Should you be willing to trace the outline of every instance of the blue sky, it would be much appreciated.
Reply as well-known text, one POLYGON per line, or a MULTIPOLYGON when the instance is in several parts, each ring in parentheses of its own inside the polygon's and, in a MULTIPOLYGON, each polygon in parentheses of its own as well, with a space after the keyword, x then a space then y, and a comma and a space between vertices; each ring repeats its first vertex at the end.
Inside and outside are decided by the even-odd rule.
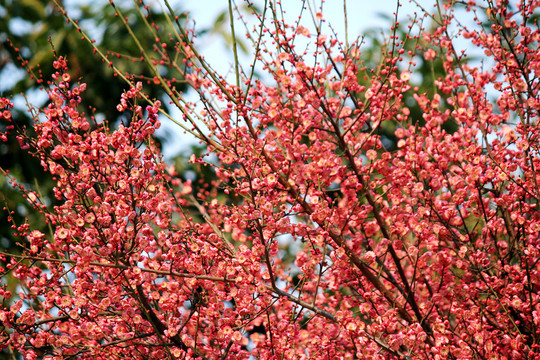
MULTIPOLYGON (((377 15, 381 13, 390 16, 396 11, 396 0, 346 0, 349 40, 353 41, 367 29, 372 28, 379 28, 387 34, 388 22, 377 15)), ((200 29, 211 27, 218 14, 228 8, 228 0, 181 0, 182 9, 188 11, 191 18, 196 21, 196 27, 200 29)), ((226 48, 218 35, 202 37, 198 42, 208 60, 216 62, 218 69, 223 65, 225 70, 225 64, 220 64, 221 60, 226 56, 230 55, 230 49, 226 48)), ((339 35, 343 39, 345 35, 344 6, 344 0, 327 0, 323 6, 324 17, 339 35)), ((286 12, 286 16, 291 24, 298 17, 303 1, 299 0, 282 0, 281 3, 286 12)), ((405 0, 399 10, 399 19, 406 19, 407 14, 412 14, 417 10, 417 6, 405 0)), ((320 5, 320 0, 306 0, 312 4, 320 5)), ((264 0, 256 0, 255 3, 262 7, 264 0)), ((434 2, 430 0, 420 0, 425 5, 434 2)), ((309 21, 309 13, 304 12, 304 19, 309 21)), ((241 4, 242 0, 237 0, 236 4, 241 4)))

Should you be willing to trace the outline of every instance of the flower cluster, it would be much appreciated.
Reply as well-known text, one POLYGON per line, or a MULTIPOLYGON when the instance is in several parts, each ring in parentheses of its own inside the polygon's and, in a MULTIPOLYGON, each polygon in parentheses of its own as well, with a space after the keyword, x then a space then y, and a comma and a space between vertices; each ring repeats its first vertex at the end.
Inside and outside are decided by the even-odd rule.
MULTIPOLYGON (((11 305, 0 310, 0 318, 8 331, 3 344, 21 352, 29 359, 76 357, 82 358, 283 359, 523 359, 540 357, 540 234, 539 191, 540 144, 539 113, 540 30, 532 22, 539 3, 521 3, 514 12, 504 3, 485 9, 469 1, 463 8, 490 23, 470 30, 455 19, 456 4, 447 4, 437 18, 440 22, 430 34, 421 29, 414 51, 405 52, 406 43, 393 36, 379 68, 368 72, 360 61, 361 43, 345 44, 307 28, 274 21, 270 32, 261 16, 261 45, 276 44, 275 52, 257 47, 256 61, 271 79, 266 81, 238 74, 236 86, 215 74, 186 37, 178 39, 177 50, 190 55, 187 78, 199 94, 205 110, 199 111, 187 101, 172 100, 218 160, 208 163, 193 154, 191 162, 211 166, 216 178, 213 183, 196 191, 166 166, 151 136, 158 127, 159 100, 143 108, 142 86, 135 84, 121 98, 118 110, 130 114, 130 121, 114 129, 88 118, 77 108, 86 86, 72 84, 64 58, 56 61, 55 85, 49 92, 50 102, 34 125, 37 136, 20 138, 41 160, 44 169, 56 177, 55 195, 62 204, 49 210, 32 196, 36 209, 45 212, 53 233, 47 235, 21 224, 17 231, 24 239, 23 254, 7 254, 8 270, 19 280, 22 288, 11 305), (433 80, 433 93, 421 92, 414 84, 414 61, 439 62, 444 75, 433 80), (486 63, 478 65, 456 51, 455 35, 484 52, 486 63), (295 51, 294 40, 298 36, 314 37, 314 53, 295 51), (382 134, 391 127, 397 149, 388 151, 382 134), (412 105, 421 110, 421 119, 413 118, 412 105), (210 131, 201 131, 197 116, 210 131)), ((10 119, 9 102, 1 99, 2 117, 10 119)), ((0 295, 11 298, 4 285, 0 295)))

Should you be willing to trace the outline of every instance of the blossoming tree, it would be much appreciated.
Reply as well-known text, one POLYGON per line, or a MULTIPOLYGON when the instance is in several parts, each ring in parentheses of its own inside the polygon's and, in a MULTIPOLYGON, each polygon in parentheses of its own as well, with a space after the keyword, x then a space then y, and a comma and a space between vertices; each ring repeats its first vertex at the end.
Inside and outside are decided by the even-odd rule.
MULTIPOLYGON (((160 84, 181 111, 182 120, 163 113, 206 144, 209 156, 191 157, 193 163, 211 167, 217 179, 197 190, 165 163, 150 137, 159 126, 160 100, 149 99, 135 76, 118 72, 133 88, 120 96, 118 111, 128 111, 132 118, 114 129, 89 117, 78 107, 87 85, 72 80, 66 60, 59 56, 53 66, 58 70, 47 89, 51 102, 36 115, 35 136, 27 135, 11 118, 9 98, 0 100, 1 118, 12 120, 14 129, 1 137, 16 136, 57 180, 55 195, 62 204, 50 209, 37 191, 15 183, 51 226, 49 235, 32 229, 26 224, 12 225, 20 240, 20 253, 1 253, 4 275, 11 274, 21 281, 16 294, 2 287, 2 346, 29 358, 190 359, 532 359, 540 356, 540 272, 539 153, 540 67, 538 1, 523 1, 513 5, 503 0, 479 5, 452 0, 436 6, 436 15, 425 11, 411 23, 408 37, 400 40, 392 30, 378 68, 367 69, 361 60, 362 44, 323 34, 323 13, 313 13, 314 26, 309 27, 300 20, 292 26, 279 17, 281 4, 269 2, 257 16, 258 24, 248 35, 254 50, 252 67, 242 68, 236 60, 232 82, 218 74, 199 53, 191 32, 169 15, 176 31, 163 37, 148 23, 157 40, 153 52, 141 48, 142 58, 154 72, 153 83, 160 84), (441 61, 444 76, 433 79, 433 91, 425 93, 413 84, 416 63, 441 61), (176 89, 174 80, 160 77, 159 66, 170 66, 181 72, 201 100, 191 103, 176 89), (379 133, 390 124, 396 128, 397 150, 387 151, 379 133), (470 61, 462 47, 482 51, 485 62, 470 61), (470 15, 474 22, 467 26, 456 19, 456 12, 470 15), (423 119, 411 118, 411 106, 420 106, 423 119), (179 63, 169 56, 171 48, 186 59, 179 63), (457 125, 453 133, 443 129, 449 120, 457 125), (300 51, 303 38, 314 46, 300 51), (435 25, 428 31, 423 28, 424 20, 435 25)), ((120 9, 115 10, 135 38, 120 9)))

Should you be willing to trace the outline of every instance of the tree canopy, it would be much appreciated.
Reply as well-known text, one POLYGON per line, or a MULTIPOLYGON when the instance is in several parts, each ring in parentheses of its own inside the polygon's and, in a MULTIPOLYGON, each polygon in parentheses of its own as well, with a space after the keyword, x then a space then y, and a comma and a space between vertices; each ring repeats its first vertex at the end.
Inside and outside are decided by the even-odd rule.
MULTIPOLYGON (((50 78, 39 77, 50 101, 36 109, 27 130, 18 123, 11 98, 0 97, 0 118, 7 126, 0 136, 4 142, 15 141, 33 156, 54 182, 52 205, 33 186, 9 177, 35 212, 43 215, 47 231, 9 215, 18 246, 1 252, 3 281, 0 288, 3 349, 26 358, 137 359, 528 359, 540 357, 540 221, 539 205, 540 126, 538 2, 437 2, 433 10, 421 8, 408 24, 400 24, 396 14, 386 38, 365 44, 362 38, 352 41, 325 30, 323 10, 306 5, 304 16, 289 24, 283 16, 284 4, 268 1, 261 9, 250 8, 258 20, 253 26, 243 21, 231 0, 229 7, 234 72, 229 78, 218 73, 200 53, 194 33, 164 1, 168 35, 155 36, 158 27, 148 22, 150 47, 138 47, 149 75, 141 77, 109 62, 111 55, 88 37, 67 12, 62 14, 125 85, 114 108, 124 117, 117 123, 98 121, 83 100, 94 84, 75 77, 69 57, 56 52, 50 78), (191 154, 187 164, 204 176, 196 182, 166 162, 154 135, 164 121, 172 121, 204 144, 204 150, 191 154), (240 24, 246 28, 246 45, 252 49, 252 62, 244 67, 239 60, 236 40, 240 24), (189 99, 176 84, 180 77, 198 97, 189 99), (172 115, 164 101, 180 111, 181 119, 172 115), (152 95, 153 87, 160 88, 168 98, 152 95)), ((111 2, 112 9, 133 40, 146 36, 133 31, 133 16, 144 20, 150 8, 141 4, 124 11, 111 2)))

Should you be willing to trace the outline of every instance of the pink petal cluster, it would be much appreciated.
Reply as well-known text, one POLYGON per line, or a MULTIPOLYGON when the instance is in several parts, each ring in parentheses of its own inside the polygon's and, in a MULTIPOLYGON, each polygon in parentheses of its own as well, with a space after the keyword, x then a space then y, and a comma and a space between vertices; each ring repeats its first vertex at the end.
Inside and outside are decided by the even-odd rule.
MULTIPOLYGON (((407 61, 404 42, 395 42, 377 70, 369 71, 358 61, 359 43, 346 46, 333 37, 317 33, 315 55, 295 51, 294 38, 300 34, 309 38, 309 29, 276 22, 266 34, 277 49, 256 57, 273 81, 265 82, 248 77, 234 86, 210 71, 191 45, 183 44, 192 73, 186 75, 206 106, 201 118, 210 132, 201 136, 219 160, 210 162, 193 155, 192 162, 211 166, 217 179, 196 191, 166 166, 151 136, 158 127, 159 100, 142 109, 143 89, 138 83, 122 96, 117 110, 131 112, 130 122, 113 129, 88 117, 77 109, 86 86, 72 84, 65 60, 57 60, 56 85, 49 91, 50 103, 43 111, 46 118, 35 123, 36 137, 20 136, 21 143, 31 148, 58 183, 54 192, 61 205, 50 209, 41 204, 36 194, 27 197, 47 218, 53 232, 47 235, 21 224, 16 231, 24 238, 22 255, 2 253, 5 269, 19 279, 22 291, 0 314, 5 329, 3 344, 19 351, 27 358, 198 359, 540 359, 540 155, 540 95, 540 31, 531 18, 539 2, 521 2, 513 13, 504 5, 486 10, 470 1, 465 10, 488 17, 492 27, 459 28, 457 35, 482 51, 490 65, 476 65, 457 52, 451 26, 458 25, 448 4, 437 28, 417 37, 420 61, 441 61, 445 76, 435 80, 434 94, 421 93, 413 86, 414 66, 407 61), (398 150, 387 152, 379 130, 394 125, 398 150), (414 100, 423 112, 422 119, 413 119, 406 98, 414 100), (444 130, 449 121, 456 123, 455 132, 444 130)), ((10 119, 9 100, 1 99, 0 117, 10 119)), ((192 106, 180 106, 187 120, 198 116, 192 106)), ((4 285, 0 293, 6 300, 13 296, 4 285)))

